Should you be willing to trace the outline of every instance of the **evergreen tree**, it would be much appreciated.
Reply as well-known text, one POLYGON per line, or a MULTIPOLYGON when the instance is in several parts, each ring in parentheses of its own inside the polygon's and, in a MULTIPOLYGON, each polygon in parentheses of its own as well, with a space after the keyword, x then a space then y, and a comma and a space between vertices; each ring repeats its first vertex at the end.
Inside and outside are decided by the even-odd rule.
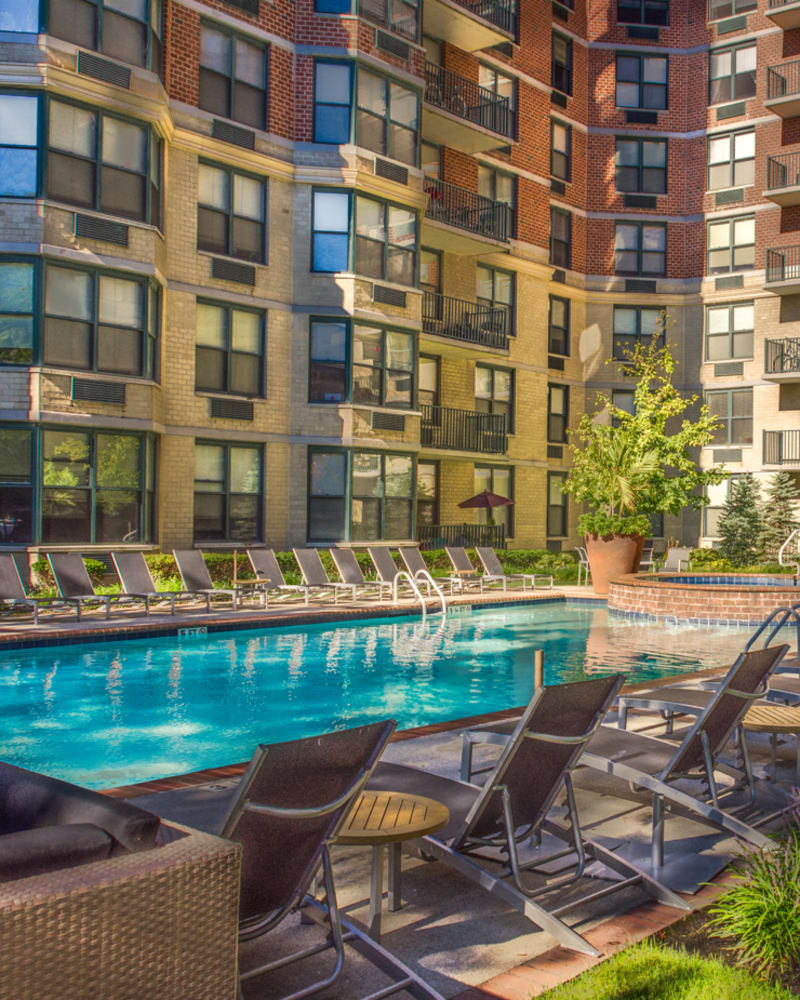
POLYGON ((792 476, 785 472, 778 472, 773 475, 767 488, 763 514, 763 530, 761 542, 761 548, 764 555, 769 561, 776 561, 778 552, 791 533, 800 526, 800 517, 798 517, 798 503, 800 503, 800 493, 792 476))
POLYGON ((760 506, 759 487, 752 474, 748 473, 734 479, 731 483, 728 498, 723 507, 719 525, 719 534, 721 541, 719 548, 720 554, 738 568, 754 563, 760 555, 763 522, 760 506))

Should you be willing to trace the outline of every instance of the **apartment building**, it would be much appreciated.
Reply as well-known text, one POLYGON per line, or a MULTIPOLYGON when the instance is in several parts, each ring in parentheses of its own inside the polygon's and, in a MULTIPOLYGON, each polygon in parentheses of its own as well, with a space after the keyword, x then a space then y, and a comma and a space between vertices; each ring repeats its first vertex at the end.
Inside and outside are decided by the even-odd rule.
MULTIPOLYGON (((18 550, 155 548, 422 541, 566 548, 575 542, 577 511, 560 490, 569 465, 565 432, 603 391, 630 406, 632 388, 615 358, 623 347, 666 331, 684 388, 705 395, 724 427, 701 459, 763 474, 800 465, 800 301, 800 60, 800 3, 737 0, 573 0, 244 0, 41 0, 0 0, 0 545, 18 550), (457 505, 484 488, 515 500, 492 516, 457 505)), ((710 510, 653 524, 654 535, 713 539, 721 492, 710 510)))

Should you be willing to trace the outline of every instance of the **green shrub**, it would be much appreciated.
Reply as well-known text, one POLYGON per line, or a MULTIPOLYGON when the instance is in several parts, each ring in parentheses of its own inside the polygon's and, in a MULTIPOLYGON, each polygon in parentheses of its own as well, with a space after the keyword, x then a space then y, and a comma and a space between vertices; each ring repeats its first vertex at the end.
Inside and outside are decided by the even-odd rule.
POLYGON ((693 571, 700 571, 707 570, 717 572, 730 572, 734 570, 733 564, 727 559, 723 557, 717 549, 709 548, 701 548, 691 550, 691 565, 693 571))

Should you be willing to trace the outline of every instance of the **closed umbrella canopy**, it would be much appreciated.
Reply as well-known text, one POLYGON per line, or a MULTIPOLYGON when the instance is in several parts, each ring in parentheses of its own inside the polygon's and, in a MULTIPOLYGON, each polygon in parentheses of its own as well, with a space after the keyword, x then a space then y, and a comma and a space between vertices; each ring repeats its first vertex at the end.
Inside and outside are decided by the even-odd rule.
POLYGON ((487 490, 485 490, 458 504, 459 508, 470 508, 489 509, 514 504, 514 500, 497 494, 487 490))

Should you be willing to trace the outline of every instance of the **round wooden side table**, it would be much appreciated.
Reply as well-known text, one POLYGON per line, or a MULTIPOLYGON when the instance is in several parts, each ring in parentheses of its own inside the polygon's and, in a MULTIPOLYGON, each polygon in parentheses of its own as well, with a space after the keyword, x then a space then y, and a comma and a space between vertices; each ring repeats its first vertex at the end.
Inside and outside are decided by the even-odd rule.
POLYGON ((759 702, 750 707, 741 723, 746 732, 767 733, 770 737, 772 778, 776 778, 777 766, 777 741, 779 735, 794 734, 797 740, 797 753, 795 769, 796 780, 800 781, 800 706, 789 706, 765 702, 759 702))

